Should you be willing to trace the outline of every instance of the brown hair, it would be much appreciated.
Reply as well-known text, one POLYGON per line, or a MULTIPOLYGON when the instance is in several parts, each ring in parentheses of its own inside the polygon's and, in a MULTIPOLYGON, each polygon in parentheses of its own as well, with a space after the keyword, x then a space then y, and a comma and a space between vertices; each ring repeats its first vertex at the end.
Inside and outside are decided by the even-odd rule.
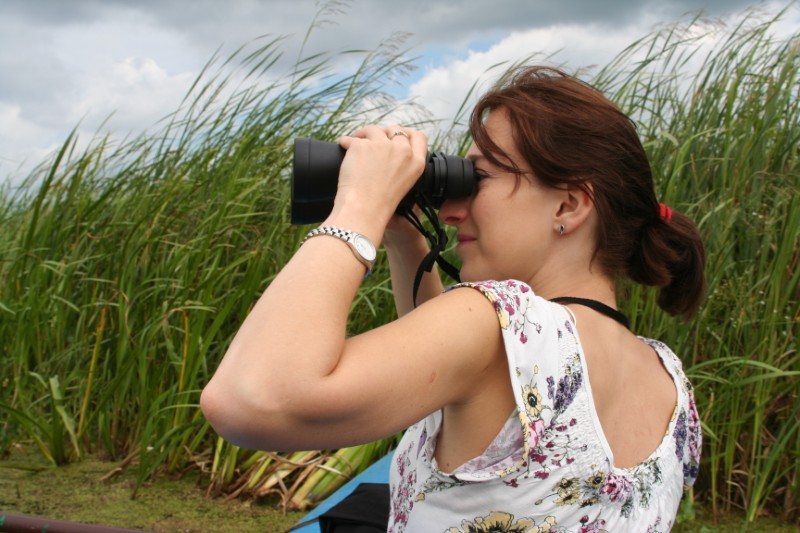
POLYGON ((674 211, 668 219, 662 218, 655 194, 650 166, 634 124, 619 108, 591 86, 552 67, 526 67, 518 70, 481 98, 471 116, 471 133, 478 148, 493 164, 522 176, 522 172, 488 136, 483 123, 489 111, 499 108, 507 109, 517 148, 538 181, 551 187, 578 186, 592 197, 599 221, 596 244, 595 258, 610 276, 624 275, 638 283, 659 287, 658 305, 670 314, 689 316, 697 310, 705 293, 704 247, 697 228, 688 217, 674 211))

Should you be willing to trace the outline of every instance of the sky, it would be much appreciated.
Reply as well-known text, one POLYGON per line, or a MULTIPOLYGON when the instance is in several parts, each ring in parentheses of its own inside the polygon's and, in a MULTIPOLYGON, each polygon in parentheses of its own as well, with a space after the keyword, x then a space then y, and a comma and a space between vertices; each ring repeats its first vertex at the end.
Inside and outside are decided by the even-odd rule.
MULTIPOLYGON (((283 36, 284 60, 274 68, 289 68, 305 41, 305 54, 375 48, 389 37, 400 35, 417 68, 392 90, 399 99, 413 99, 428 109, 434 118, 452 117, 470 87, 496 63, 518 59, 535 51, 572 70, 603 66, 628 45, 660 26, 700 12, 713 19, 739 18, 749 6, 772 11, 786 5, 740 0, 359 0, 321 2, 313 0, 0 0, 0 184, 18 182, 63 143, 74 128, 84 144, 101 134, 119 138, 144 132, 177 108, 200 71, 216 53, 221 58, 263 36, 283 36)), ((800 25, 800 7, 792 5, 783 24, 794 32, 800 25)))

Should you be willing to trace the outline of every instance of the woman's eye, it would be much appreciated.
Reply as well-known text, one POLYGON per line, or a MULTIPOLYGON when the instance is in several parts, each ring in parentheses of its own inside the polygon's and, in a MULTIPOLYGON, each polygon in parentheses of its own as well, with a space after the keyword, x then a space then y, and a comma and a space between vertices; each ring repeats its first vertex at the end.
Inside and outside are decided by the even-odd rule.
POLYGON ((489 174, 485 171, 476 169, 474 172, 474 178, 477 184, 478 183, 479 183, 484 180, 484 179, 489 177, 489 174))

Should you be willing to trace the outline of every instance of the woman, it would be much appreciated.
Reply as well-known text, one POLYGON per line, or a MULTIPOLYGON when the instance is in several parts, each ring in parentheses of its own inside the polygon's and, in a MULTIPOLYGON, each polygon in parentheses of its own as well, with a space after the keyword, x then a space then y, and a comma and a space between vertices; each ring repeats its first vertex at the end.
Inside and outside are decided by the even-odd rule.
POLYGON ((672 525, 682 492, 696 478, 700 443, 699 423, 690 388, 677 357, 663 343, 634 336, 616 307, 615 292, 619 278, 660 287, 659 305, 671 314, 688 316, 699 307, 704 288, 702 244, 693 222, 656 201, 648 162, 632 122, 596 90, 554 69, 531 66, 482 97, 470 120, 474 144, 469 151, 479 181, 469 198, 445 201, 439 212, 440 220, 456 228, 463 283, 444 291, 437 274, 424 278, 415 309, 411 303, 411 285, 417 265, 428 251, 424 239, 406 222, 392 217, 396 206, 422 172, 427 150, 426 135, 410 128, 369 126, 339 140, 346 151, 333 210, 321 229, 314 230, 265 292, 240 329, 200 401, 210 423, 226 439, 241 446, 273 450, 330 449, 375 440, 409 428, 395 453, 391 481, 392 510, 387 529, 394 532, 667 531, 672 525), (371 258, 368 241, 387 250, 399 319, 361 335, 345 339, 348 311, 371 258))

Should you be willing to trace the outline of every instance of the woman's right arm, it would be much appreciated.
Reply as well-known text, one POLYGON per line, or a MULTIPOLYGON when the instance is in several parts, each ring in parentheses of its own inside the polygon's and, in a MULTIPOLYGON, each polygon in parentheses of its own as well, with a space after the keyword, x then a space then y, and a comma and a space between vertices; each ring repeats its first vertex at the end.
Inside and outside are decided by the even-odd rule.
MULTIPOLYGON (((406 220, 396 214, 388 225, 384 234, 384 247, 386 251, 391 275, 392 288, 398 317, 403 316, 414 309, 413 287, 416 275, 422 261, 429 252, 429 246, 424 236, 406 220)), ((416 300, 417 306, 441 294, 444 288, 435 264, 432 270, 423 274, 416 300)))
MULTIPOLYGON (((506 380, 508 370, 495 309, 484 296, 469 288, 447 292, 386 325, 352 337, 347 336, 348 315, 364 274, 364 267, 344 242, 334 237, 322 236, 307 240, 270 283, 237 332, 217 370, 202 392, 200 405, 211 426, 228 441, 239 446, 276 451, 341 448, 393 435, 445 406, 472 404, 480 390, 493 395, 497 385, 486 380, 486 369, 500 367, 506 380)), ((400 127, 381 128, 370 126, 339 140, 347 153, 341 168, 334 208, 323 224, 357 231, 379 246, 396 205, 422 172, 428 142, 423 133, 406 128, 406 138, 391 133, 400 127)))

